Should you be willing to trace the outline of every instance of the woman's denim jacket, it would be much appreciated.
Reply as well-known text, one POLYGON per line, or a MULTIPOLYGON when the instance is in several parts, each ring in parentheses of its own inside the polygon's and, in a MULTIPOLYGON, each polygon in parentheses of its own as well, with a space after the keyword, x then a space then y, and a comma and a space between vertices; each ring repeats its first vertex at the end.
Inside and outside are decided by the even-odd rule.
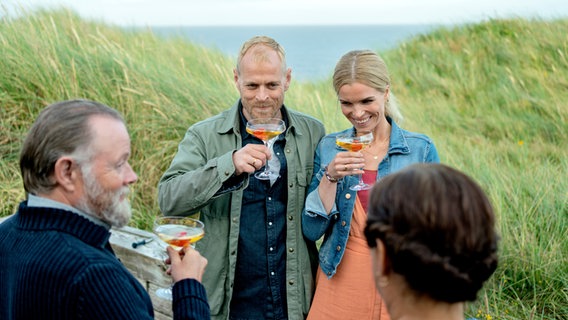
MULTIPOLYGON (((338 181, 335 202, 330 214, 326 212, 319 196, 317 189, 324 174, 324 167, 329 164, 338 152, 346 151, 336 146, 335 139, 337 135, 355 130, 351 128, 343 131, 326 135, 320 142, 317 148, 314 163, 314 174, 309 189, 305 207, 302 214, 302 229, 305 237, 315 242, 324 236, 319 252, 319 263, 323 272, 330 278, 334 275, 343 256, 349 233, 351 220, 356 197, 356 191, 352 191, 348 187, 358 183, 358 175, 346 176, 338 181)), ((391 134, 388 153, 379 165, 377 179, 399 170, 411 164, 419 162, 439 162, 439 157, 433 141, 427 135, 410 132, 402 129, 391 119, 387 117, 391 127, 391 134)))

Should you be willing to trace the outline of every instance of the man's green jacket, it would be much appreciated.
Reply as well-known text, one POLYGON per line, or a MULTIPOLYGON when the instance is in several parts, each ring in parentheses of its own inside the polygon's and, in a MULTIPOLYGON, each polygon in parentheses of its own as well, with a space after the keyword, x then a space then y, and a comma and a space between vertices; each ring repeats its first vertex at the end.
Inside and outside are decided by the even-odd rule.
MULTIPOLYGON (((163 215, 191 215, 200 212, 200 219, 205 223, 206 233, 204 239, 197 243, 197 250, 209 260, 202 282, 206 289, 213 319, 228 319, 230 302, 234 280, 243 190, 248 186, 248 175, 244 174, 240 179, 233 176, 235 169, 232 159, 233 153, 242 147, 240 127, 239 100, 232 108, 210 118, 192 125, 187 131, 170 166, 159 181, 158 190, 158 202, 163 215), (223 183, 230 179, 233 184, 228 186, 223 183)), ((287 163, 287 185, 286 266, 287 302, 289 319, 304 319, 307 315, 314 291, 314 277, 317 266, 317 255, 315 243, 305 239, 302 234, 301 215, 307 191, 312 176, 314 154, 318 143, 325 133, 324 124, 312 117, 283 107, 288 117, 289 124, 285 136, 286 141, 284 150, 287 163)))

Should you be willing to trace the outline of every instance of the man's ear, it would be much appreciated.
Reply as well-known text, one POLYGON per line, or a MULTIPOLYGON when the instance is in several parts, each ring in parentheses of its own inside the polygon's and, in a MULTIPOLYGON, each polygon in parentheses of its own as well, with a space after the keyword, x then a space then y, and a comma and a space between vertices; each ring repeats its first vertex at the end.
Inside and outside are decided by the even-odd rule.
POLYGON ((284 91, 287 91, 289 88, 291 81, 291 77, 292 69, 290 68, 289 67, 286 71, 284 87, 284 91))
POLYGON ((236 86, 238 90, 239 88, 238 83, 239 79, 239 75, 237 70, 235 67, 233 70, 233 75, 234 83, 236 86))
POLYGON ((75 191, 79 177, 80 168, 75 160, 70 157, 61 157, 56 161, 54 169, 54 178, 58 186, 62 187, 65 191, 70 192, 75 191))

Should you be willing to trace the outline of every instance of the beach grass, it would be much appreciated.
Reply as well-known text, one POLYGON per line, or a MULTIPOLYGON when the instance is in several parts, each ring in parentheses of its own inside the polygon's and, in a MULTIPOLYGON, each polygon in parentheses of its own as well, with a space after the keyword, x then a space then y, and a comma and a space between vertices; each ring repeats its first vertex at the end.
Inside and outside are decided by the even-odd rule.
MULTIPOLYGON (((443 162, 460 169, 475 178, 489 195, 497 213, 500 238, 500 266, 474 303, 467 304, 466 315, 483 319, 568 319, 568 37, 568 20, 543 21, 539 20, 511 19, 440 28, 412 38, 394 49, 381 52, 392 74, 392 91, 397 97, 405 117, 402 127, 429 135, 435 142, 443 162)), ((18 15, 4 14, 0 21, 0 194, 0 217, 12 214, 24 196, 18 165, 19 148, 27 130, 41 109, 56 101, 74 98, 97 100, 118 109, 126 119, 132 139, 132 165, 140 180, 132 186, 133 227, 148 229, 154 216, 159 213, 156 198, 157 181, 169 165, 188 126, 230 107, 239 98, 232 79, 233 60, 218 51, 200 46, 182 38, 160 38, 150 30, 129 30, 82 18, 70 11, 63 10, 22 12, 18 15)), ((341 114, 330 79, 313 82, 293 82, 286 97, 286 105, 321 119, 330 133, 349 126, 341 114)))

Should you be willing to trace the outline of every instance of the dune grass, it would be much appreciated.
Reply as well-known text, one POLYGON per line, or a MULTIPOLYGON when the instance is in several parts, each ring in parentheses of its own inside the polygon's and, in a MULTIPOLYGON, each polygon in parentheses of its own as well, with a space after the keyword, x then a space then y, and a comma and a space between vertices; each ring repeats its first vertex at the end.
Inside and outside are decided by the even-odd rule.
MULTIPOLYGON (((450 28, 441 28, 409 40, 395 49, 381 53, 390 69, 393 81, 392 89, 400 102, 405 119, 402 126, 408 129, 428 134, 436 143, 443 161, 473 176, 488 193, 496 209, 501 237, 499 267, 480 295, 478 301, 467 305, 467 315, 485 319, 568 319, 568 150, 568 20, 547 21, 514 19, 496 20, 450 28)), ((20 145, 27 130, 41 109, 52 102, 72 98, 85 98, 100 101, 118 109, 126 117, 133 144, 132 164, 140 180, 133 186, 132 203, 134 211, 131 226, 147 229, 158 210, 156 199, 156 183, 169 164, 188 126, 229 107, 239 98, 232 82, 233 61, 217 51, 199 46, 181 38, 161 39, 149 30, 128 30, 82 19, 68 10, 31 12, 16 17, 5 14, 0 21, 0 178, 0 217, 12 214, 24 196, 17 162, 20 145)), ((316 82, 293 82, 286 98, 287 105, 322 119, 329 133, 349 126, 340 114, 330 79, 316 82)))

